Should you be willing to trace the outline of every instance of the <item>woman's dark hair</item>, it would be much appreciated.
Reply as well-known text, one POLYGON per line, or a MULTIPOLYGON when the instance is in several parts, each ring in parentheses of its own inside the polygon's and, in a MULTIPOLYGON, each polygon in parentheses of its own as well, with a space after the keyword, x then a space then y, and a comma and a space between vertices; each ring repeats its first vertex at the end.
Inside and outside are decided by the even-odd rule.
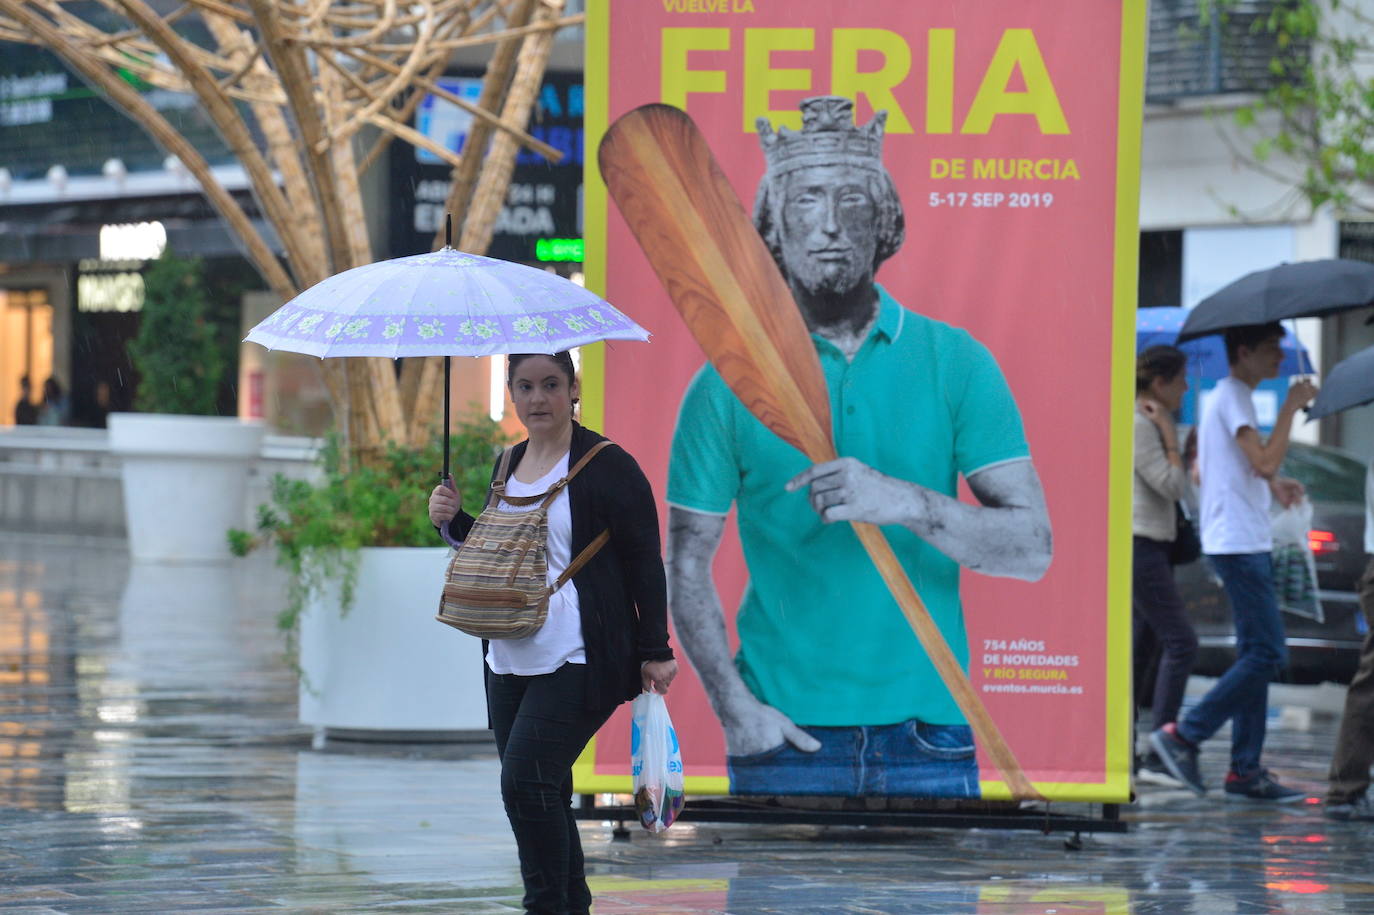
POLYGON ((1239 357, 1239 348, 1243 346, 1252 349, 1271 339, 1282 339, 1287 332, 1278 321, 1264 324, 1238 326, 1226 329, 1224 333, 1225 348, 1229 365, 1234 365, 1239 357))
POLYGON ((1146 391, 1157 378, 1169 382, 1176 378, 1186 367, 1187 355, 1175 346, 1161 344, 1150 347, 1140 353, 1137 360, 1136 394, 1146 391))
POLYGON ((567 378, 570 389, 576 379, 575 367, 569 351, 563 351, 551 354, 535 354, 531 353, 517 354, 512 354, 507 357, 507 381, 508 387, 512 386, 515 372, 519 364, 525 360, 537 356, 541 356, 551 359, 563 372, 567 378))

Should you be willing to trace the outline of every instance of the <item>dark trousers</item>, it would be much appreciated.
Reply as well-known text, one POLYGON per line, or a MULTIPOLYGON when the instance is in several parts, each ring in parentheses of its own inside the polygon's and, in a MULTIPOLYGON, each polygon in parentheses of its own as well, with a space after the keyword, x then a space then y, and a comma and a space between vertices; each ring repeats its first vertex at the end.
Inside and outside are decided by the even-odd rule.
POLYGON ((580 835, 571 809, 573 763, 612 711, 593 713, 584 708, 586 665, 566 664, 553 673, 534 676, 504 675, 487 671, 488 706, 501 765, 501 787, 504 806, 516 840, 525 892, 523 901, 526 912, 542 915, 579 915, 590 911, 591 895, 586 882, 580 835))
POLYGON ((1365 795, 1370 785, 1370 769, 1374 762, 1374 559, 1370 560, 1360 582, 1360 606, 1369 627, 1364 639, 1357 672, 1349 686, 1329 777, 1328 799, 1329 803, 1350 803, 1365 795))
POLYGON ((1168 560, 1169 544, 1136 535, 1133 552, 1133 607, 1137 622, 1147 627, 1161 653, 1154 684, 1152 704, 1152 728, 1157 729, 1176 720, 1198 651, 1198 640, 1176 586, 1173 567, 1168 560))

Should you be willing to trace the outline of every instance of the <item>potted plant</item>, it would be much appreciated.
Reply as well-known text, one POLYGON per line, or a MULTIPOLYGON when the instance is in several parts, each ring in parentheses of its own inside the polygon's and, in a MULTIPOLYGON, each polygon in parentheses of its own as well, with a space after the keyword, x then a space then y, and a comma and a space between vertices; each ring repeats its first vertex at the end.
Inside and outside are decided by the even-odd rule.
MULTIPOLYGON (((389 445, 380 458, 344 469, 337 438, 330 439, 320 453, 321 474, 311 481, 276 476, 272 481, 270 502, 258 508, 257 531, 230 530, 229 541, 235 555, 269 543, 289 577, 285 605, 277 620, 300 671, 300 720, 335 738, 384 740, 453 740, 487 729, 479 642, 435 621, 448 551, 427 518, 427 501, 440 461, 441 440, 437 437, 422 450, 389 445)), ((506 439, 498 424, 479 418, 461 423, 449 442, 456 481, 467 511, 476 515, 487 496, 491 465, 506 439)))
POLYGON ((228 560, 229 555, 222 532, 244 520, 246 483, 251 463, 259 455, 263 433, 260 424, 213 415, 226 363, 211 322, 200 262, 164 252, 144 274, 145 291, 138 336, 129 347, 130 357, 140 377, 136 402, 139 413, 112 413, 108 419, 111 452, 121 457, 124 501, 130 550, 135 560, 197 562, 228 560))

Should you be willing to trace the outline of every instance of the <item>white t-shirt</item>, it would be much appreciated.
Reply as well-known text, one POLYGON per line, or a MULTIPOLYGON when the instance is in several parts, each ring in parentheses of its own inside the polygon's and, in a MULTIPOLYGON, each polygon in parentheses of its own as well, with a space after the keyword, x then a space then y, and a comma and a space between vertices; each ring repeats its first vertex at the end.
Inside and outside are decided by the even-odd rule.
MULTIPOLYGON (((586 664, 580 617, 580 608, 575 583, 571 579, 550 598, 547 619, 543 627, 533 635, 526 638, 490 640, 486 661, 494 673, 530 676, 552 673, 566 663, 586 664)), ((547 580, 551 586, 571 561, 572 523, 566 486, 554 500, 548 511, 547 580)), ((521 483, 512 473, 508 477, 504 492, 513 497, 526 497, 544 493, 568 472, 569 463, 567 454, 542 478, 532 483, 521 483)), ((538 506, 514 506, 502 500, 498 509, 507 512, 529 511, 538 506)))
POLYGON ((1270 552, 1273 546, 1269 512, 1271 497, 1268 481, 1256 472, 1237 441, 1236 433, 1246 425, 1259 432, 1259 425, 1250 387, 1229 375, 1218 383, 1203 413, 1198 436, 1198 454, 1201 483, 1200 501, 1202 546, 1205 553, 1220 554, 1270 552))

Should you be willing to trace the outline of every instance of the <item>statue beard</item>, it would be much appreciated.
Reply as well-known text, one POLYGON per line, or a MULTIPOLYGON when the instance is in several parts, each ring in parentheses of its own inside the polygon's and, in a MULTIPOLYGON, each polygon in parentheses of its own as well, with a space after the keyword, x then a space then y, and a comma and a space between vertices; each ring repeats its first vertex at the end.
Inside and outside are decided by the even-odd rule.
POLYGON ((857 290, 872 284, 873 272, 867 265, 853 262, 823 262, 803 257, 800 263, 787 263, 785 258, 779 265, 790 285, 799 289, 808 297, 814 299, 846 299, 857 290))

